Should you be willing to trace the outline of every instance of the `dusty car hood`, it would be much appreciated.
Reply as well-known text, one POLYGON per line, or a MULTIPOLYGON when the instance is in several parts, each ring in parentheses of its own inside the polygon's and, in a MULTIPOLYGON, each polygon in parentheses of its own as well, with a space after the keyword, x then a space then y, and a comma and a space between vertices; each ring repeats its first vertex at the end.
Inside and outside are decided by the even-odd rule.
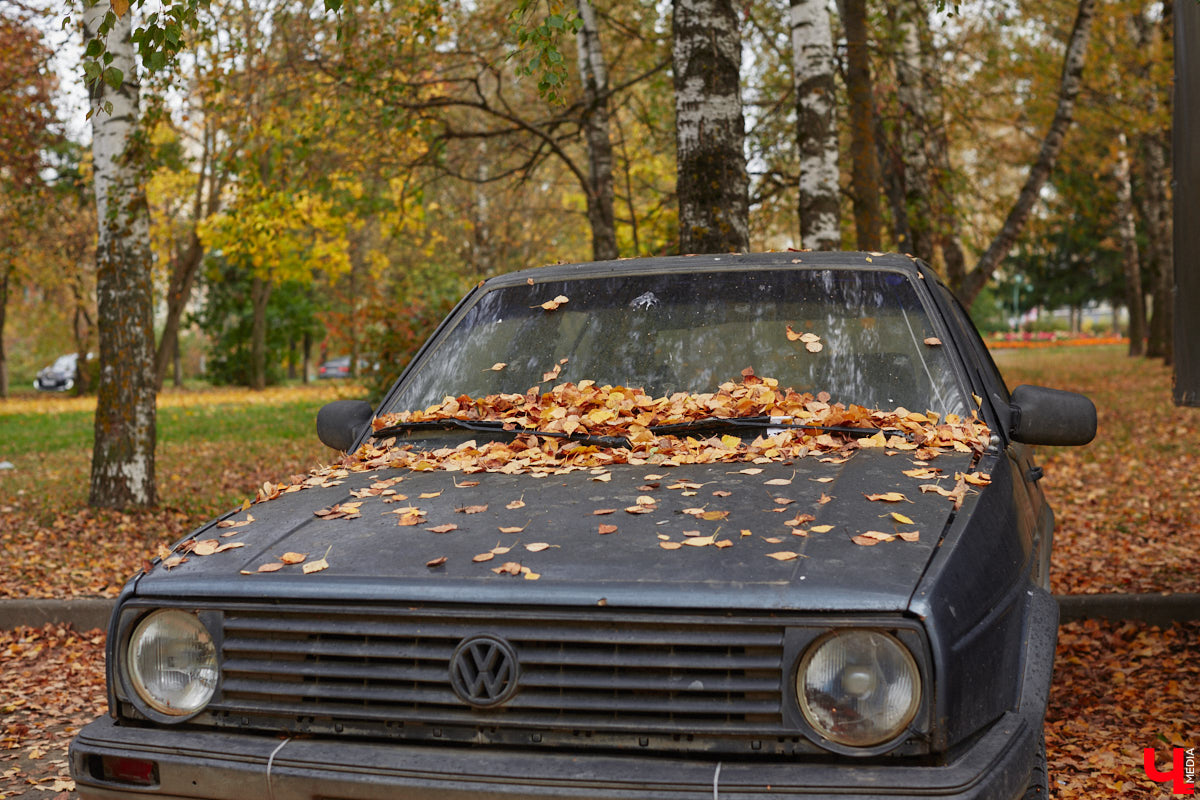
MULTIPOLYGON (((462 602, 784 610, 904 610, 953 510, 950 500, 918 489, 925 481, 901 474, 912 467, 911 456, 863 449, 843 464, 825 463, 810 457, 788 463, 691 465, 678 467, 614 465, 606 482, 586 472, 547 476, 380 470, 348 475, 338 486, 305 489, 227 516, 231 521, 254 517, 249 526, 221 529, 208 525, 192 538, 245 543, 241 548, 205 556, 192 555, 169 571, 160 564, 138 581, 136 594, 168 597, 236 597, 393 602, 462 602), (395 476, 404 478, 390 488, 408 498, 362 497, 358 519, 321 519, 313 511, 359 500, 350 493, 395 476), (304 553, 310 562, 327 555, 328 568, 306 575, 298 564, 269 573, 257 573, 259 565, 278 560, 284 552, 304 553), (853 536, 869 531, 891 532, 920 530, 919 542, 897 540, 867 547, 851 542, 853 536), (731 545, 663 549, 660 542, 714 534, 731 545), (803 528, 833 525, 831 530, 799 536, 785 523, 802 513, 816 517, 803 528), (401 527, 396 511, 411 505, 426 511, 424 524, 401 527), (505 562, 518 562, 540 576, 535 580, 491 571, 505 562), (634 516, 623 509, 636 506, 640 496, 657 500, 651 512, 634 516), (907 502, 867 501, 865 494, 903 492, 907 502), (500 544, 512 549, 484 563, 472 559, 500 544), (723 519, 704 519, 684 510, 729 511, 723 519), (795 560, 777 561, 767 555, 784 550, 800 554, 795 560), (896 510, 916 524, 900 525, 888 516, 896 510), (530 542, 554 545, 537 553, 524 549, 530 542), (615 533, 599 534, 601 524, 618 526, 615 533), (429 531, 448 524, 458 527, 443 534, 429 531), (698 489, 672 488, 684 483, 702 484, 698 489), (444 557, 445 564, 430 568, 426 563, 444 557), (616 509, 615 513, 597 517, 597 509, 616 509), (500 528, 524 528, 520 533, 501 533, 500 528)), ((954 471, 968 469, 970 456, 952 453, 934 460, 952 489, 954 471)))

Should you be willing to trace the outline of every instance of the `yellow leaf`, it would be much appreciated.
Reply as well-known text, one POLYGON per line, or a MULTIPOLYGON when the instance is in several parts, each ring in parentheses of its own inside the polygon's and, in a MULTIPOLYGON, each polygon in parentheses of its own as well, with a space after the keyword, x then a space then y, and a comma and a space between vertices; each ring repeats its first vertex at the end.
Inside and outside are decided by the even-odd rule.
POLYGON ((777 552, 767 554, 768 557, 779 561, 788 561, 793 560, 799 557, 798 553, 791 551, 779 551, 777 552))
POLYGON ((328 562, 324 557, 315 561, 304 564, 302 568, 303 574, 310 574, 324 570, 330 566, 328 562))
POLYGON ((829 524, 820 525, 811 527, 809 531, 819 533, 824 533, 832 530, 834 526, 829 524))
POLYGON ((915 524, 913 520, 905 515, 893 511, 890 515, 892 519, 899 523, 909 525, 915 524))

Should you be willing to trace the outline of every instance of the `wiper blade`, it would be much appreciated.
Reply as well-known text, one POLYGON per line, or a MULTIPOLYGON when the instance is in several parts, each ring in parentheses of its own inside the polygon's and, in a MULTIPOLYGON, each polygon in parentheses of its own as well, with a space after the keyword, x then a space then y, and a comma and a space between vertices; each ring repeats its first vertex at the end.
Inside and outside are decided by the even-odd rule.
POLYGON ((892 428, 868 428, 844 426, 831 426, 782 420, 764 416, 733 418, 706 418, 689 422, 655 426, 650 427, 650 431, 657 435, 665 435, 687 433, 708 430, 755 429, 801 429, 844 434, 855 436, 872 436, 881 431, 906 436, 905 432, 892 428))
POLYGON ((497 421, 470 421, 453 418, 439 420, 401 423, 388 426, 372 433, 372 437, 377 439, 420 430, 442 430, 461 429, 484 433, 493 433, 517 435, 528 434, 545 437, 564 439, 590 445, 609 447, 628 447, 630 443, 625 437, 597 436, 589 434, 569 434, 564 432, 518 427, 505 427, 505 423, 497 421))

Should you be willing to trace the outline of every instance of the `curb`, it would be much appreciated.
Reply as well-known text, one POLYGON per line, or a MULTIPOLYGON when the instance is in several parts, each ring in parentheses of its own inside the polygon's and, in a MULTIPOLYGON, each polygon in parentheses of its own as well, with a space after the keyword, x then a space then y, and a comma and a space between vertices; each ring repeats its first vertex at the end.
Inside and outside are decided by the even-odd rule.
MULTIPOLYGON (((1200 593, 1177 593, 1173 594, 1094 594, 1054 595, 1060 610, 1060 623, 1089 619, 1119 620, 1141 622, 1162 627, 1172 623, 1200 620, 1200 593)), ((68 600, 46 599, 0 599, 0 631, 23 626, 40 627, 46 624, 71 624, 76 630, 106 629, 115 602, 114 598, 81 598, 68 600)))
POLYGON ((1096 619, 1134 621, 1164 627, 1176 622, 1200 620, 1200 593, 1179 593, 1169 594, 1153 593, 1149 594, 1092 594, 1056 595, 1060 610, 1060 623, 1092 618, 1096 619))

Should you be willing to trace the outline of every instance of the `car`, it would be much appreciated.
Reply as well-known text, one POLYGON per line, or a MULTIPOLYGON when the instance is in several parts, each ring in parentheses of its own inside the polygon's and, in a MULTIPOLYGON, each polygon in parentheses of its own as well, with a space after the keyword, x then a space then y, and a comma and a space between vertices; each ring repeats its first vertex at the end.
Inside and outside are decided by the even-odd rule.
POLYGON ((64 392, 69 391, 74 387, 78 360, 78 353, 71 353, 60 356, 50 365, 39 370, 33 383, 34 387, 40 391, 53 392, 64 392))
MULTIPOLYGON (((342 357, 328 360, 320 364, 318 368, 318 378, 327 379, 351 377, 350 368, 350 356, 342 357)), ((360 358, 358 364, 358 372, 360 376, 376 368, 364 359, 360 358)))
POLYGON ((1054 524, 1031 445, 1083 445, 1096 434, 1095 408, 1086 397, 1041 386, 1007 388, 964 310, 926 264, 900 254, 788 252, 658 258, 550 266, 493 277, 469 291, 375 408, 360 400, 335 400, 316 415, 318 437, 338 453, 331 465, 263 487, 256 498, 187 536, 121 590, 107 633, 109 714, 84 726, 70 746, 70 769, 80 798, 754 798, 1022 798, 1046 795, 1044 724, 1059 616, 1047 579, 1054 524))

